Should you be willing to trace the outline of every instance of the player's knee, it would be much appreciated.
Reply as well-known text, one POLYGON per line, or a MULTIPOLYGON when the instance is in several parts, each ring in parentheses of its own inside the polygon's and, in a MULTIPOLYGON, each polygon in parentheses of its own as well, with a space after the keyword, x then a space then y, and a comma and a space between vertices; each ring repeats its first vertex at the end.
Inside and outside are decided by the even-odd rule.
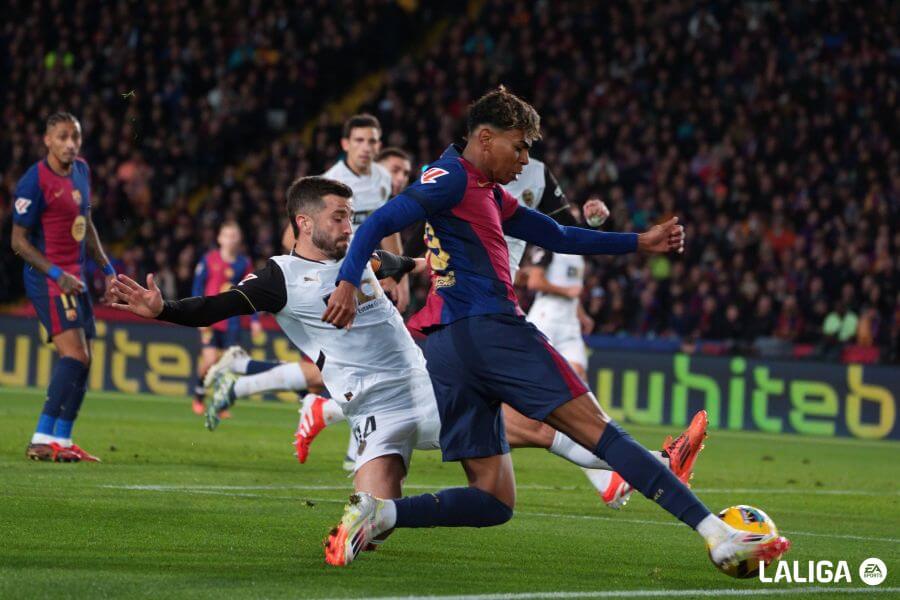
POLYGON ((509 521, 512 517, 514 513, 514 497, 512 501, 513 506, 507 504, 499 499, 495 496, 489 494, 490 501, 485 503, 490 507, 486 511, 486 515, 492 520, 492 526, 501 525, 509 521))

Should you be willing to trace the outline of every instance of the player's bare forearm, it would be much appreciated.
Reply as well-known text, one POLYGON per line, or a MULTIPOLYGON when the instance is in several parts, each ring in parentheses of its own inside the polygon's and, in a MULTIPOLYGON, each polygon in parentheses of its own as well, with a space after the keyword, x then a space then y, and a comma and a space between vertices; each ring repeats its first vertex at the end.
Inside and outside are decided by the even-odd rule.
POLYGON ((86 248, 89 254, 100 267, 104 268, 110 261, 105 253, 97 231, 91 219, 88 219, 88 223, 86 235, 86 248))
POLYGON ((53 264, 28 240, 28 230, 20 225, 12 225, 11 246, 14 252, 18 255, 28 264, 35 269, 47 275, 53 264))
POLYGON ((381 248, 396 255, 402 255, 402 243, 400 233, 394 233, 382 239, 381 244, 381 248))
POLYGON ((581 286, 564 287, 555 285, 549 282, 546 278, 544 270, 540 268, 532 268, 529 274, 527 286, 529 290, 557 296, 567 298, 577 297, 581 291, 581 286))

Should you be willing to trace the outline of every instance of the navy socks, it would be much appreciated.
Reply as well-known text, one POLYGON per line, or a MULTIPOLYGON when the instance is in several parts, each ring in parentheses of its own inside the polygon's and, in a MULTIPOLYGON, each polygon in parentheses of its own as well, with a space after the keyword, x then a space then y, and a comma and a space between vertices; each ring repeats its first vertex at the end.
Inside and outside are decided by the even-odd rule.
POLYGON ((283 364, 285 364, 279 361, 260 361, 250 359, 247 364, 246 375, 252 375, 267 371, 283 364))
POLYGON ((88 372, 88 367, 78 360, 68 357, 62 357, 55 364, 53 370, 47 396, 37 428, 37 433, 65 438, 71 437, 71 430, 77 416, 85 395, 88 372))
POLYGON ((631 485, 680 520, 695 529, 698 524, 711 512, 672 472, 614 422, 609 421, 593 453, 607 462, 631 485))
POLYGON ((474 487, 465 488, 449 488, 436 493, 411 496, 393 500, 396 510, 396 527, 418 528, 423 527, 484 527, 500 525, 508 521, 513 516, 513 510, 492 495, 474 487))

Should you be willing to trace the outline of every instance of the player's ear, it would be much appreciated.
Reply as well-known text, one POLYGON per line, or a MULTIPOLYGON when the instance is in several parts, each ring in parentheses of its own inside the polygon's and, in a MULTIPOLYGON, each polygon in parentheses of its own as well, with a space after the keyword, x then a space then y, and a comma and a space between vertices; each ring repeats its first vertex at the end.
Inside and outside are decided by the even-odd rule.
POLYGON ((343 138, 342 136, 341 141, 341 145, 342 149, 344 152, 348 152, 350 144, 349 143, 349 138, 343 138))

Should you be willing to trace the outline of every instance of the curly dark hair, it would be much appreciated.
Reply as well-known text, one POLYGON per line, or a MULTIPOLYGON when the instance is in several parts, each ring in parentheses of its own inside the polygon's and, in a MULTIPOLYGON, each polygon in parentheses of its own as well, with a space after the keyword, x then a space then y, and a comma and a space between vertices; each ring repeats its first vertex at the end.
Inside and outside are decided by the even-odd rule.
POLYGON ((536 109, 501 85, 497 88, 490 91, 470 105, 468 112, 467 128, 470 135, 479 125, 489 125, 501 130, 522 129, 526 138, 533 140, 541 139, 540 126, 540 117, 536 109))

